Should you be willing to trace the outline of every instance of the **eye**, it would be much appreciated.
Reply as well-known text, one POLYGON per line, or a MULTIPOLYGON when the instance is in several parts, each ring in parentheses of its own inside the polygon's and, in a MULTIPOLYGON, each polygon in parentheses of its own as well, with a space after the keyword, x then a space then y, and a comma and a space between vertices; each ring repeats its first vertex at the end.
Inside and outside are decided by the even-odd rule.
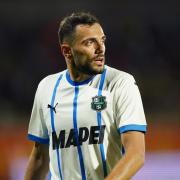
POLYGON ((91 40, 87 40, 85 43, 86 46, 88 46, 92 45, 94 41, 90 39, 91 40))
POLYGON ((105 44, 105 40, 103 40, 102 39, 101 44, 105 44))
POLYGON ((102 43, 104 43, 104 45, 106 41, 106 37, 103 37, 102 39, 102 43))

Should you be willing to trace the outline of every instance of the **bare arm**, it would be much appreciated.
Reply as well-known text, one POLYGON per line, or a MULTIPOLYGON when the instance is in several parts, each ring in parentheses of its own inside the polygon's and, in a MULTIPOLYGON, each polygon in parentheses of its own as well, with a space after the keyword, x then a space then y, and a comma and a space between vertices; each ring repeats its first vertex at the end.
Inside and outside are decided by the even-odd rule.
POLYGON ((33 149, 30 156, 27 168, 25 174, 25 180, 44 180, 48 172, 49 167, 49 160, 48 145, 42 144, 40 144, 36 142, 34 145, 33 149))
POLYGON ((124 133, 121 135, 122 143, 125 149, 125 153, 121 160, 120 160, 106 179, 107 180, 128 180, 143 166, 145 157, 145 150, 144 133, 135 131, 131 131, 124 133))

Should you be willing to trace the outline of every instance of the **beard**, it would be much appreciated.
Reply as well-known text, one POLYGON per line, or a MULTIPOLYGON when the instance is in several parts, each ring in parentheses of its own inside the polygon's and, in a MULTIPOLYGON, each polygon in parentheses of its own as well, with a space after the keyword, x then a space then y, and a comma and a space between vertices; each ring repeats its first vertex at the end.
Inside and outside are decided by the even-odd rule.
POLYGON ((87 65, 78 66, 77 68, 78 70, 79 71, 85 74, 92 75, 102 74, 104 70, 104 66, 103 64, 103 68, 98 68, 94 67, 89 64, 85 64, 87 65))
POLYGON ((102 74, 104 70, 105 66, 104 68, 104 63, 102 67, 100 67, 96 65, 93 64, 93 61, 89 60, 86 60, 86 63, 81 63, 77 60, 76 62, 78 62, 78 63, 75 63, 75 60, 74 62, 73 60, 73 65, 75 69, 76 69, 80 72, 85 74, 93 76, 92 75, 102 74))

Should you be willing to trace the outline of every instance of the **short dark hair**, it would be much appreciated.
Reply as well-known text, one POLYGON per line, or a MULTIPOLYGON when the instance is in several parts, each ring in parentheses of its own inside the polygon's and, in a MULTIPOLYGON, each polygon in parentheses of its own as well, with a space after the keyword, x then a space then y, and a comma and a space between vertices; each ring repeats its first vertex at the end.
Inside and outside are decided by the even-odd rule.
POLYGON ((72 38, 72 36, 77 25, 82 24, 93 25, 95 23, 99 23, 99 21, 95 16, 88 12, 75 12, 70 15, 65 17, 61 22, 59 28, 58 35, 59 39, 59 43, 62 44, 65 38, 72 38))

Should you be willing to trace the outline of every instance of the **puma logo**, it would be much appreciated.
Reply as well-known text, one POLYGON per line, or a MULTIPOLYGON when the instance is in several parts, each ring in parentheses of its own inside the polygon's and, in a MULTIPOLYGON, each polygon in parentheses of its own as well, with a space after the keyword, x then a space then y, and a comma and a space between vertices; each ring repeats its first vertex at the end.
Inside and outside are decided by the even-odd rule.
POLYGON ((47 108, 48 108, 52 109, 56 114, 56 107, 58 104, 57 102, 56 105, 54 107, 49 104, 48 104, 47 108))

